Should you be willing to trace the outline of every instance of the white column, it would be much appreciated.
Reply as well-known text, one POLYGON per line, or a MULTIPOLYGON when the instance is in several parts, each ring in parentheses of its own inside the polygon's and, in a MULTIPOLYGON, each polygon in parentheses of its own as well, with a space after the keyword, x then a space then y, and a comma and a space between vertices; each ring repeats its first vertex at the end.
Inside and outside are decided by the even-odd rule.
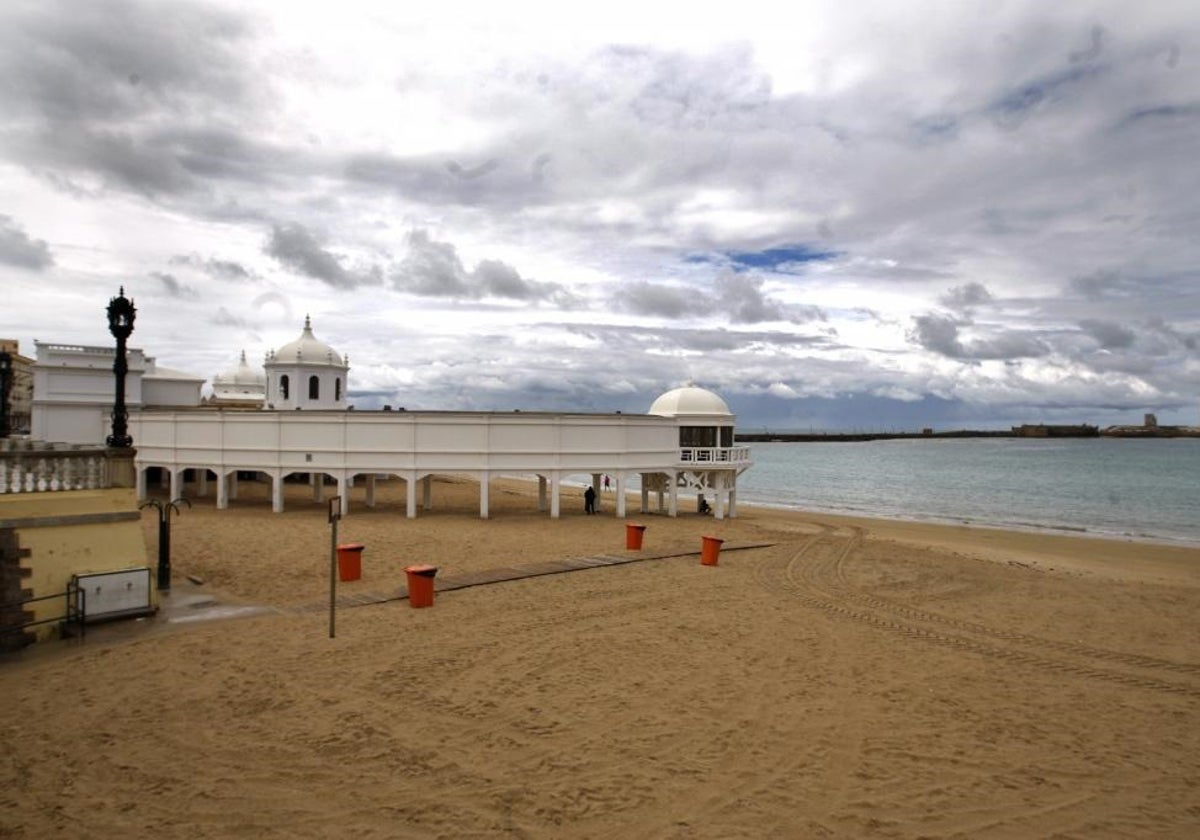
POLYGON ((550 514, 551 518, 555 519, 559 518, 561 505, 560 494, 561 477, 559 471, 551 472, 550 482, 551 486, 550 491, 550 514))
MULTIPOLYGON (((135 470, 135 491, 137 502, 146 501, 147 493, 146 468, 139 468, 135 470)), ((0 480, 0 487, 5 487, 5 482, 0 480)))
POLYGON ((350 504, 350 490, 352 486, 352 479, 348 478, 344 472, 336 477, 337 480, 338 494, 340 498, 340 509, 341 515, 345 516, 349 514, 350 504))
POLYGON ((601 473, 591 473, 592 482, 591 486, 595 496, 595 511, 598 515, 601 509, 602 496, 601 473))
POLYGON ((324 493, 323 489, 324 485, 324 473, 309 473, 309 479, 313 494, 313 501, 318 503, 323 501, 324 493))
POLYGON ((723 520, 725 515, 727 496, 727 491, 725 485, 725 473, 723 471, 714 473, 714 486, 716 494, 714 512, 714 518, 718 520, 723 520))
POLYGON ((208 468, 201 468, 197 470, 197 497, 206 497, 208 490, 208 468))
POLYGON ((372 473, 367 475, 366 480, 366 505, 370 508, 375 508, 376 474, 372 473))
POLYGON ((487 470, 480 473, 480 517, 484 519, 489 519, 489 498, 490 474, 487 470))
POLYGON ((416 471, 411 471, 406 478, 406 514, 407 518, 412 519, 416 518, 417 512, 416 499, 419 482, 416 471))
POLYGON ((546 512, 547 503, 547 478, 543 475, 538 475, 538 497, 537 508, 538 512, 546 512))
POLYGON ((625 494, 626 488, 626 475, 623 471, 615 476, 616 506, 616 517, 622 519, 626 517, 626 498, 625 494))
POLYGON ((640 508, 640 514, 646 514, 649 512, 649 491, 647 474, 642 472, 641 477, 640 508))
MULTIPOLYGON (((269 474, 272 481, 272 510, 276 513, 284 512, 283 485, 284 477, 281 470, 273 473, 269 474)), ((236 472, 229 477, 233 488, 236 488, 236 472)))
POLYGON ((432 474, 425 476, 422 481, 423 499, 423 509, 427 511, 432 510, 432 474))
POLYGON ((181 496, 183 483, 182 480, 184 468, 173 468, 170 470, 169 483, 169 500, 173 501, 181 496))
POLYGON ((728 495, 729 499, 729 514, 730 518, 737 518, 736 505, 736 476, 734 476, 728 495))
POLYGON ((228 508, 228 475, 218 469, 216 481, 217 502, 216 500, 217 509, 223 510, 228 508))
POLYGON ((673 517, 677 517, 678 513, 678 476, 673 470, 669 475, 670 484, 669 485, 669 516, 673 517))
MULTIPOLYGON (((230 472, 228 478, 229 485, 228 492, 228 498, 231 500, 236 500, 238 493, 238 475, 236 469, 235 471, 230 472)), ((280 491, 280 497, 282 500, 282 485, 280 491)), ((280 478, 280 482, 282 482, 282 478, 280 478)))

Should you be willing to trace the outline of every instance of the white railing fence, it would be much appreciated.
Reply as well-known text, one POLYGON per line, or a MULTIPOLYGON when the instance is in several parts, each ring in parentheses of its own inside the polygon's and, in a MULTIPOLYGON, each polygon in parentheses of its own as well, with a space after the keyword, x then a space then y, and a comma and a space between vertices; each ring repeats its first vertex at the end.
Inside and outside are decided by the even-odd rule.
POLYGON ((0 494, 30 493, 90 489, 103 489, 109 486, 107 449, 87 446, 49 443, 16 439, 0 439, 0 494))

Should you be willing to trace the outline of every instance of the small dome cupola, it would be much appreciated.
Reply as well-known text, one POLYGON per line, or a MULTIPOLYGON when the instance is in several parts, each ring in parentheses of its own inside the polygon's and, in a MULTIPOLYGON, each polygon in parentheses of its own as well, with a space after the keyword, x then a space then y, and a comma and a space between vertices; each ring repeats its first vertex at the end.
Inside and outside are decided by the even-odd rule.
POLYGON ((672 417, 695 417, 732 418, 733 416, 724 400, 717 394, 689 383, 685 386, 668 391, 657 398, 650 407, 648 414, 672 417))
POLYGON ((262 371, 249 367, 244 349, 240 355, 239 363, 234 367, 221 374, 214 376, 212 382, 213 393, 211 402, 218 404, 262 404, 265 398, 266 388, 266 374, 262 371))
POLYGON ((733 447, 734 437, 735 417, 724 400, 715 393, 689 383, 684 386, 664 393, 654 401, 649 410, 648 414, 675 418, 679 424, 679 444, 686 460, 714 460, 715 449, 733 447))
POLYGON ((349 360, 315 337, 310 317, 306 316, 302 333, 298 338, 269 353, 264 364, 267 378, 267 407, 277 409, 343 409, 347 407, 346 396, 349 360))

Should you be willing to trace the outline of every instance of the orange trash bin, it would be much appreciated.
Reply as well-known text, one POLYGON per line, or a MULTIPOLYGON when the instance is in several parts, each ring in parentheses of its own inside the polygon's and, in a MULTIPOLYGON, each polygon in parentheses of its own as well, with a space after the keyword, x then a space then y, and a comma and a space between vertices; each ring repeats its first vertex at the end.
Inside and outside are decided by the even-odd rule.
POLYGON ((701 565, 714 566, 718 565, 718 560, 720 548, 724 541, 718 538, 707 536, 702 536, 701 565))
POLYGON ((633 550, 639 550, 642 548, 644 532, 647 526, 638 524, 626 524, 626 549, 633 550))
POLYGON ((432 606, 434 599, 434 578, 437 572, 437 567, 429 565, 415 565, 404 568, 407 576, 408 598, 411 606, 415 608, 432 606))
POLYGON ((361 555, 365 545, 358 543, 348 543, 337 546, 337 556, 339 579, 342 583, 361 579, 361 555))

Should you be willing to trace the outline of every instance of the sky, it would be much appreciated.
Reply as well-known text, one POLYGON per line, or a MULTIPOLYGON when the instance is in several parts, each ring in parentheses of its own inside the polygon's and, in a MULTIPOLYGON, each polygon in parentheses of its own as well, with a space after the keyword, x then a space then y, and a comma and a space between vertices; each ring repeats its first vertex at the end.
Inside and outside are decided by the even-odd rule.
POLYGON ((1200 4, 1184 2, 987 2, 603 3, 186 2, 182 0, 5 0, 0 6, 0 334, 33 356, 34 342, 111 345, 103 310, 123 286, 139 310, 131 343, 170 368, 210 378, 297 338, 308 315, 316 336, 350 358, 349 397, 358 408, 644 411, 661 392, 691 382, 722 394, 746 431, 1004 428, 1015 423, 1138 423, 1150 411, 1163 423, 1200 424, 1200 4))

